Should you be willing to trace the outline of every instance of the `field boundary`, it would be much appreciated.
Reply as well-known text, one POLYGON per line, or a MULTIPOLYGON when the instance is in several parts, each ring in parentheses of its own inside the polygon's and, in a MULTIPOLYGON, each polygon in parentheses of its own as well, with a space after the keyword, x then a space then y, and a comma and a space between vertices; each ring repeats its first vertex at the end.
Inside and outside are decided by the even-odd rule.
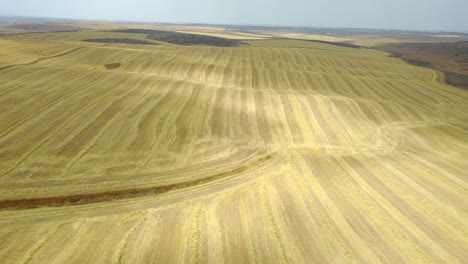
POLYGON ((218 173, 199 179, 160 186, 156 186, 141 188, 127 189, 103 192, 90 193, 67 195, 61 196, 29 198, 4 200, 0 201, 0 211, 9 211, 32 209, 40 207, 58 207, 91 204, 102 202, 107 202, 117 200, 155 195, 161 194, 176 190, 184 189, 212 182, 237 175, 241 173, 245 172, 262 164, 273 158, 273 154, 267 154, 257 159, 252 162, 233 169, 228 171, 218 173))

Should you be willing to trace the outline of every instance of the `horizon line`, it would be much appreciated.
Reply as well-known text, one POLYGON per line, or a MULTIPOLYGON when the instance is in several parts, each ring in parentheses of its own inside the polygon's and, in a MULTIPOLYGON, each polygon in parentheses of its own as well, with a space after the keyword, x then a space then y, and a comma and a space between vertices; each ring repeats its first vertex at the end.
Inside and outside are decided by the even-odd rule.
POLYGON ((391 28, 380 28, 358 27, 334 26, 304 25, 295 25, 273 24, 243 23, 228 23, 206 22, 168 22, 151 20, 115 19, 82 18, 39 16, 21 15, 1 14, 0 12, 0 18, 13 18, 36 19, 45 20, 50 19, 51 21, 46 22, 56 22, 56 20, 67 20, 79 22, 97 22, 120 23, 131 23, 154 24, 180 25, 205 26, 249 26, 253 27, 280 28, 302 28, 337 29, 360 30, 390 31, 420 32, 423 33, 455 33, 468 34, 468 29, 460 31, 458 30, 434 29, 413 29, 391 28))

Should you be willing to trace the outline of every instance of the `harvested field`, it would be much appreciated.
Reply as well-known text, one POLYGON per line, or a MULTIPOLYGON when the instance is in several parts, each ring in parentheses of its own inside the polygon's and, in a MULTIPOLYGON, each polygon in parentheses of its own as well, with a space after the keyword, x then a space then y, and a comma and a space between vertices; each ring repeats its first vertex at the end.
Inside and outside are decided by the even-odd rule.
POLYGON ((0 258, 2 263, 387 263, 465 263, 468 253, 468 92, 445 84, 442 72, 408 64, 381 51, 344 47, 325 43, 283 39, 252 40, 238 47, 219 47, 204 45, 111 45, 81 41, 85 39, 129 38, 143 41, 155 31, 127 30, 123 32, 86 31, 0 37, 0 258))

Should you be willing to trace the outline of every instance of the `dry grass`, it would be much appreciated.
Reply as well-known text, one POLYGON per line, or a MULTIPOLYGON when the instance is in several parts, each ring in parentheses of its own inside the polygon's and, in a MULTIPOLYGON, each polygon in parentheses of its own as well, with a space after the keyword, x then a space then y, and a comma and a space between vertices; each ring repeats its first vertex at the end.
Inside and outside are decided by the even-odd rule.
POLYGON ((5 263, 357 263, 463 263, 468 257, 468 178, 468 92, 442 84, 443 75, 435 71, 408 65, 379 51, 347 48, 303 41, 269 40, 252 41, 250 46, 236 48, 120 45, 108 45, 80 42, 84 38, 139 37, 131 34, 117 36, 113 33, 103 36, 96 32, 79 32, 19 36, 0 39, 0 205, 0 259, 5 263), (118 68, 107 70, 105 65, 121 64, 118 68))

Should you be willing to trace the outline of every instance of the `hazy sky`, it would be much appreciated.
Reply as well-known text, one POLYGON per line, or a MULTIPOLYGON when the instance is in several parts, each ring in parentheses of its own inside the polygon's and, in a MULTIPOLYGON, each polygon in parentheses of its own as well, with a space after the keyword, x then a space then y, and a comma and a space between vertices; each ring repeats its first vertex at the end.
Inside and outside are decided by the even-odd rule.
POLYGON ((0 0, 0 15, 14 15, 67 18, 163 22, 188 23, 246 24, 264 25, 317 26, 406 29, 468 31, 468 0, 267 0, 231 0, 227 1, 211 0, 0 0))

